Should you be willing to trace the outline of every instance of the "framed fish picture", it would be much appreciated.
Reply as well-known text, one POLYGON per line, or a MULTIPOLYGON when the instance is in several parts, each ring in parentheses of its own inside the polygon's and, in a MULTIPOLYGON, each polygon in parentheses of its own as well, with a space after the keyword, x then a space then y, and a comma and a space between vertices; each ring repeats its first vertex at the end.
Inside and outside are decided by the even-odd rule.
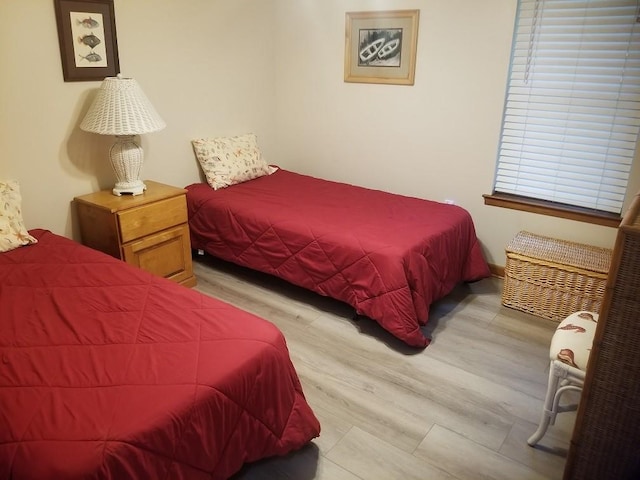
POLYGON ((106 77, 116 76, 119 72, 119 64, 113 0, 54 0, 57 25, 64 81, 101 81, 106 77))
POLYGON ((414 85, 419 16, 419 10, 392 10, 394 11, 346 12, 346 26, 345 61, 344 82, 414 85))

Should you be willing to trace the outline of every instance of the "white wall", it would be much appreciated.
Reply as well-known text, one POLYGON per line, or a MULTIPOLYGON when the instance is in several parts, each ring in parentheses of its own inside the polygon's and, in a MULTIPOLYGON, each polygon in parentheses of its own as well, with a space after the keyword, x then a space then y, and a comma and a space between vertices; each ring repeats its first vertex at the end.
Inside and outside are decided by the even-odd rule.
MULTIPOLYGON (((606 246, 613 245, 614 229, 483 205, 482 195, 491 191, 516 5, 514 0, 114 0, 122 74, 136 78, 168 125, 165 130, 141 137, 146 155, 143 177, 183 187, 201 178, 189 142, 194 137, 256 132, 267 160, 287 168, 328 178, 435 200, 453 199, 472 213, 489 262, 504 265, 504 245, 520 229, 606 246), (355 84, 343 82, 345 11, 421 9, 415 86, 355 84)), ((0 2, 0 146, 0 178, 19 178, 23 193, 23 212, 28 228, 41 227, 77 238, 71 201, 74 196, 112 186, 113 178, 106 155, 112 139, 80 131, 78 125, 100 82, 63 82, 53 2, 49 0, 4 0, 0 2)), ((630 193, 640 189, 640 162, 636 162, 630 193)))
MULTIPOLYGON (((615 229, 484 205, 482 194, 491 194, 517 0, 378 0, 277 0, 277 134, 281 165, 307 173, 408 195, 437 200, 452 199, 470 211, 490 263, 504 266, 504 248, 513 235, 523 229, 547 235, 604 246, 613 245, 615 229), (344 36, 346 11, 420 9, 420 20, 415 85, 408 86, 344 83, 344 36)), ((631 193, 640 188, 640 169, 636 168, 631 193)))
MULTIPOLYGON (((168 126, 164 130, 141 137, 146 159, 142 177, 183 187, 200 179, 199 172, 190 144, 192 137, 256 132, 266 154, 273 150, 275 133, 272 120, 274 83, 273 48, 274 7, 272 0, 115 0, 115 8, 121 72, 137 80, 168 126)), ((23 198, 23 215, 28 228, 43 227, 64 235, 77 237, 71 200, 74 196, 113 186, 114 179, 108 160, 108 150, 114 139, 84 132, 77 128, 101 82, 63 82, 53 0, 2 0, 0 4, 0 143, 0 178, 16 178, 20 181, 23 198)))

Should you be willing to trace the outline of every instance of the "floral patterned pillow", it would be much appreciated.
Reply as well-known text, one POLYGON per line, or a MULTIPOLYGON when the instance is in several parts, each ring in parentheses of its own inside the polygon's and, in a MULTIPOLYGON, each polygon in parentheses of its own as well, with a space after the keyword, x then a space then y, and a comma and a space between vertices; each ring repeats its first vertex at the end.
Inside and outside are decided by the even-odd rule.
POLYGON ((21 198, 18 181, 13 180, 7 181, 0 181, 0 252, 5 252, 28 244, 37 243, 37 240, 28 233, 23 221, 21 211, 21 198))
POLYGON ((209 185, 215 190, 253 179, 270 173, 268 165, 264 159, 257 145, 257 139, 255 134, 248 134, 239 136, 208 139, 197 139, 192 141, 195 153, 209 185))

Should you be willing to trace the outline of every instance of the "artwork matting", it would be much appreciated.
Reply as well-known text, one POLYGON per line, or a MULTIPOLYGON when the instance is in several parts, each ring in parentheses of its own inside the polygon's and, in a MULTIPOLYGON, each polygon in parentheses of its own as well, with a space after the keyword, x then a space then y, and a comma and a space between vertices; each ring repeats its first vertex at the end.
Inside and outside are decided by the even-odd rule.
POLYGON ((100 81, 107 77, 116 76, 119 72, 119 64, 113 0, 54 0, 54 5, 56 17, 64 81, 100 81))
POLYGON ((414 85, 419 15, 419 10, 394 10, 392 11, 346 12, 345 68, 344 75, 344 82, 414 85))

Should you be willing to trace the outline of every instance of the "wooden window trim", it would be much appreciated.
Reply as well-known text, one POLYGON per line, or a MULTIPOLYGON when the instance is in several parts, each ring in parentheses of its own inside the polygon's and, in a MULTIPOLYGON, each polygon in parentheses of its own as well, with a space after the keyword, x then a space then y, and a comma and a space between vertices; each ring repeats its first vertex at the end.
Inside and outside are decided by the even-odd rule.
POLYGON ((571 206, 554 202, 534 199, 517 195, 504 193, 494 192, 496 193, 483 195, 485 205, 495 206, 545 215, 583 222, 615 228, 619 226, 621 219, 620 215, 603 212, 592 209, 571 206))

